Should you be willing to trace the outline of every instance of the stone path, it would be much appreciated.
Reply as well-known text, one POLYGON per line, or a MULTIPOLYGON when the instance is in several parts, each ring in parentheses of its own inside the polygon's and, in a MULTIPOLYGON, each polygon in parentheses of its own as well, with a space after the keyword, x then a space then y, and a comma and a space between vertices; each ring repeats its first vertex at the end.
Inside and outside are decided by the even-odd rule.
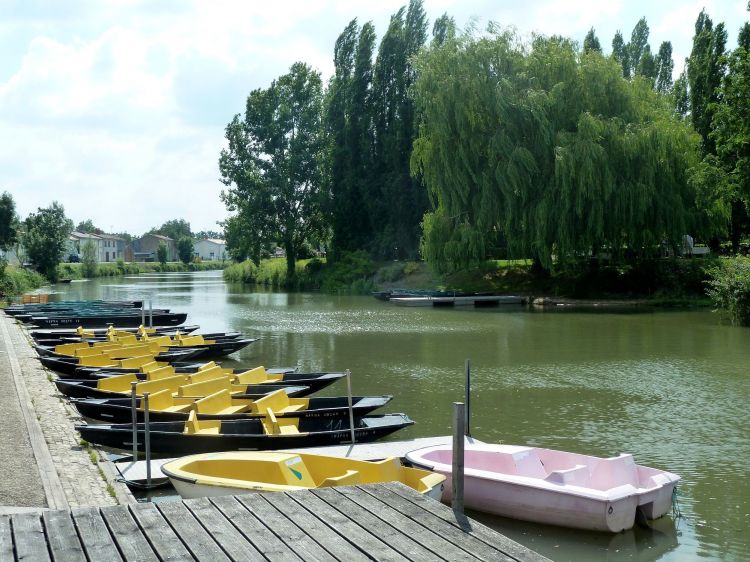
MULTIPOLYGON (((16 355, 20 369, 20 374, 33 407, 32 413, 37 419, 66 502, 69 507, 104 506, 132 501, 124 486, 114 481, 114 473, 109 462, 94 463, 90 455, 99 460, 98 452, 88 450, 81 446, 79 435, 73 426, 81 421, 77 413, 58 393, 52 381, 54 374, 43 367, 36 358, 36 354, 29 344, 26 334, 11 318, 3 317, 0 331, 5 349, 16 355), (110 480, 112 487, 108 488, 106 477, 110 480)), ((38 481, 30 477, 38 475, 40 463, 37 455, 37 467, 26 464, 22 477, 10 475, 15 481, 24 480, 28 477, 32 487, 39 489, 38 481)), ((20 429, 13 438, 17 442, 28 441, 28 432, 25 427, 20 429)), ((12 505, 31 505, 28 503, 13 503, 12 505)), ((0 505, 8 503, 0 497, 0 505)), ((42 477, 46 467, 42 466, 42 477)), ((48 507, 63 507, 57 505, 48 507)))

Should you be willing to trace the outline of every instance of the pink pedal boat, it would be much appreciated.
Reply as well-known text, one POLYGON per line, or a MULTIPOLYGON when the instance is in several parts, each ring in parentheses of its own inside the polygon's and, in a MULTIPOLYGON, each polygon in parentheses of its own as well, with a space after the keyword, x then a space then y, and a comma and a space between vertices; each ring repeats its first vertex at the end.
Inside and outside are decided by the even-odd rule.
MULTIPOLYGON (((669 472, 637 465, 630 453, 610 458, 603 458, 547 449, 524 446, 484 444, 468 438, 465 445, 464 504, 466 508, 516 519, 596 531, 619 532, 633 527, 638 508, 647 519, 655 519, 667 513, 671 506, 673 491, 680 477, 669 472)), ((442 501, 450 504, 452 492, 452 448, 442 445, 415 450, 405 456, 413 465, 447 475, 442 501)))

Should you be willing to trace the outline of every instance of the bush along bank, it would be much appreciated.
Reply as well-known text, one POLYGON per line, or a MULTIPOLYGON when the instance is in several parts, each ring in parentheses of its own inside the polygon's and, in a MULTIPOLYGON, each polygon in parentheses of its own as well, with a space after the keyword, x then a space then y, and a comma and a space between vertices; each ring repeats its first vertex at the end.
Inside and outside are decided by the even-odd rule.
POLYGON ((85 272, 85 264, 79 263, 62 263, 58 265, 58 275, 60 279, 76 279, 102 277, 112 277, 126 275, 157 272, 183 272, 217 270, 223 269, 231 262, 211 261, 196 262, 187 264, 180 262, 169 262, 163 265, 157 262, 126 262, 119 260, 115 262, 98 263, 89 271, 85 272))
POLYGON ((0 269, 0 300, 4 303, 8 303, 14 297, 24 293, 38 288, 48 283, 45 277, 35 271, 8 265, 0 269))
POLYGON ((713 268, 708 269, 708 294, 716 306, 727 314, 733 325, 750 326, 750 261, 744 257, 720 259, 713 268))

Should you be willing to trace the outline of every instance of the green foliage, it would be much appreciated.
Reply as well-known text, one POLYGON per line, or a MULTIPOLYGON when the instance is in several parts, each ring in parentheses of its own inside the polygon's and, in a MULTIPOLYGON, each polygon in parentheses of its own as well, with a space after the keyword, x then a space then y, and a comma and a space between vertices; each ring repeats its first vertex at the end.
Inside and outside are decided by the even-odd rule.
POLYGON ((657 92, 664 94, 670 93, 672 89, 672 78, 674 65, 672 57, 672 46, 670 41, 664 41, 660 46, 656 59, 656 72, 655 88, 657 92))
POLYGON ((180 237, 177 242, 177 251, 179 259, 186 265, 190 263, 193 259, 194 255, 194 247, 192 238, 186 236, 180 237))
POLYGON ((593 26, 587 33, 584 39, 583 46, 583 52, 585 53, 596 52, 601 53, 602 51, 601 46, 599 40, 596 35, 593 26))
POLYGON ((310 272, 310 277, 306 282, 311 286, 329 293, 336 293, 367 294, 372 291, 373 285, 372 278, 377 268, 367 252, 363 251, 344 253, 333 263, 328 263, 325 267, 313 266, 310 272))
POLYGON ((0 270, 0 299, 8 303, 13 297, 40 287, 48 282, 43 276, 36 272, 25 268, 18 268, 14 266, 7 266, 0 270))
POLYGON ((225 130, 229 148, 222 150, 219 162, 222 182, 229 188, 221 194, 228 211, 237 213, 227 222, 229 251, 236 257, 242 257, 235 249, 240 248, 254 259, 259 259, 261 246, 278 240, 283 246, 287 257, 287 275, 292 279, 296 272, 295 264, 298 250, 308 238, 322 238, 326 225, 322 209, 326 198, 325 141, 322 119, 322 86, 320 74, 303 63, 294 63, 288 73, 273 81, 269 88, 253 90, 248 97, 244 120, 237 114, 225 130))
POLYGON ((750 326, 750 263, 746 258, 739 257, 730 259, 723 259, 719 265, 710 269, 707 293, 717 307, 727 312, 733 324, 744 326, 750 326))
POLYGON ((90 218, 86 220, 79 222, 77 226, 74 229, 75 231, 83 233, 96 234, 101 234, 103 231, 95 226, 90 218))
POLYGON ((677 246, 682 236, 699 225, 694 193, 686 172, 696 161, 698 141, 687 125, 674 118, 668 106, 643 79, 623 80, 618 63, 595 52, 578 56, 571 42, 558 38, 536 37, 530 51, 526 51, 512 32, 494 30, 491 35, 478 38, 469 35, 427 50, 416 58, 419 75, 413 91, 423 119, 411 162, 415 173, 422 174, 436 208, 423 219, 422 256, 439 271, 448 272, 477 266, 493 256, 493 249, 505 244, 509 257, 532 257, 549 269, 557 258, 558 264, 604 247, 617 256, 630 246, 644 255, 657 252, 663 239, 677 246))
POLYGON ((166 265, 168 257, 168 250, 166 244, 160 241, 157 251, 157 259, 160 264, 162 268, 166 265))
POLYGON ((84 243, 82 250, 82 261, 81 259, 83 277, 92 278, 97 276, 97 269, 98 265, 97 252, 95 245, 90 239, 84 243))
POLYGON ((11 194, 7 192, 3 192, 0 196, 0 250, 7 250, 13 246, 16 242, 18 237, 18 218, 16 214, 15 203, 11 194))
POLYGON ((149 233, 158 234, 171 238, 174 240, 178 240, 182 237, 192 238, 190 223, 182 219, 173 219, 167 221, 158 228, 152 228, 149 233))
POLYGON ((63 206, 54 201, 51 206, 46 208, 39 208, 37 212, 29 215, 25 221, 25 233, 23 242, 30 260, 43 275, 53 282, 57 280, 57 266, 65 249, 65 244, 73 228, 73 222, 66 217, 63 206))

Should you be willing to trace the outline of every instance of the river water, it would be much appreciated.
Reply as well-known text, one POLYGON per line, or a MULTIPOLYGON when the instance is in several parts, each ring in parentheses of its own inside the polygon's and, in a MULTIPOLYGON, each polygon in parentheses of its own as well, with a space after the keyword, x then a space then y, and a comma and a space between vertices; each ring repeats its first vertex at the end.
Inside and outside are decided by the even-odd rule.
MULTIPOLYGON (((63 299, 130 299, 153 295, 154 306, 189 312, 188 323, 199 323, 203 331, 237 330, 261 339, 231 358, 239 365, 299 366, 301 370, 351 370, 354 394, 394 394, 386 411, 405 412, 418 423, 394 435, 393 439, 451 434, 452 402, 464 399, 464 359, 472 359, 471 435, 484 441, 534 445, 602 456, 631 452, 639 463, 675 472, 682 477, 677 501, 682 516, 655 520, 652 527, 611 535, 575 531, 471 514, 523 544, 555 560, 740 560, 750 558, 750 469, 750 377, 750 329, 733 327, 708 310, 629 313, 532 312, 520 307, 484 309, 403 308, 368 297, 269 292, 224 282, 219 271, 183 274, 152 274, 57 285, 63 299)), ((342 382, 326 394, 345 395, 346 389, 342 382)))

